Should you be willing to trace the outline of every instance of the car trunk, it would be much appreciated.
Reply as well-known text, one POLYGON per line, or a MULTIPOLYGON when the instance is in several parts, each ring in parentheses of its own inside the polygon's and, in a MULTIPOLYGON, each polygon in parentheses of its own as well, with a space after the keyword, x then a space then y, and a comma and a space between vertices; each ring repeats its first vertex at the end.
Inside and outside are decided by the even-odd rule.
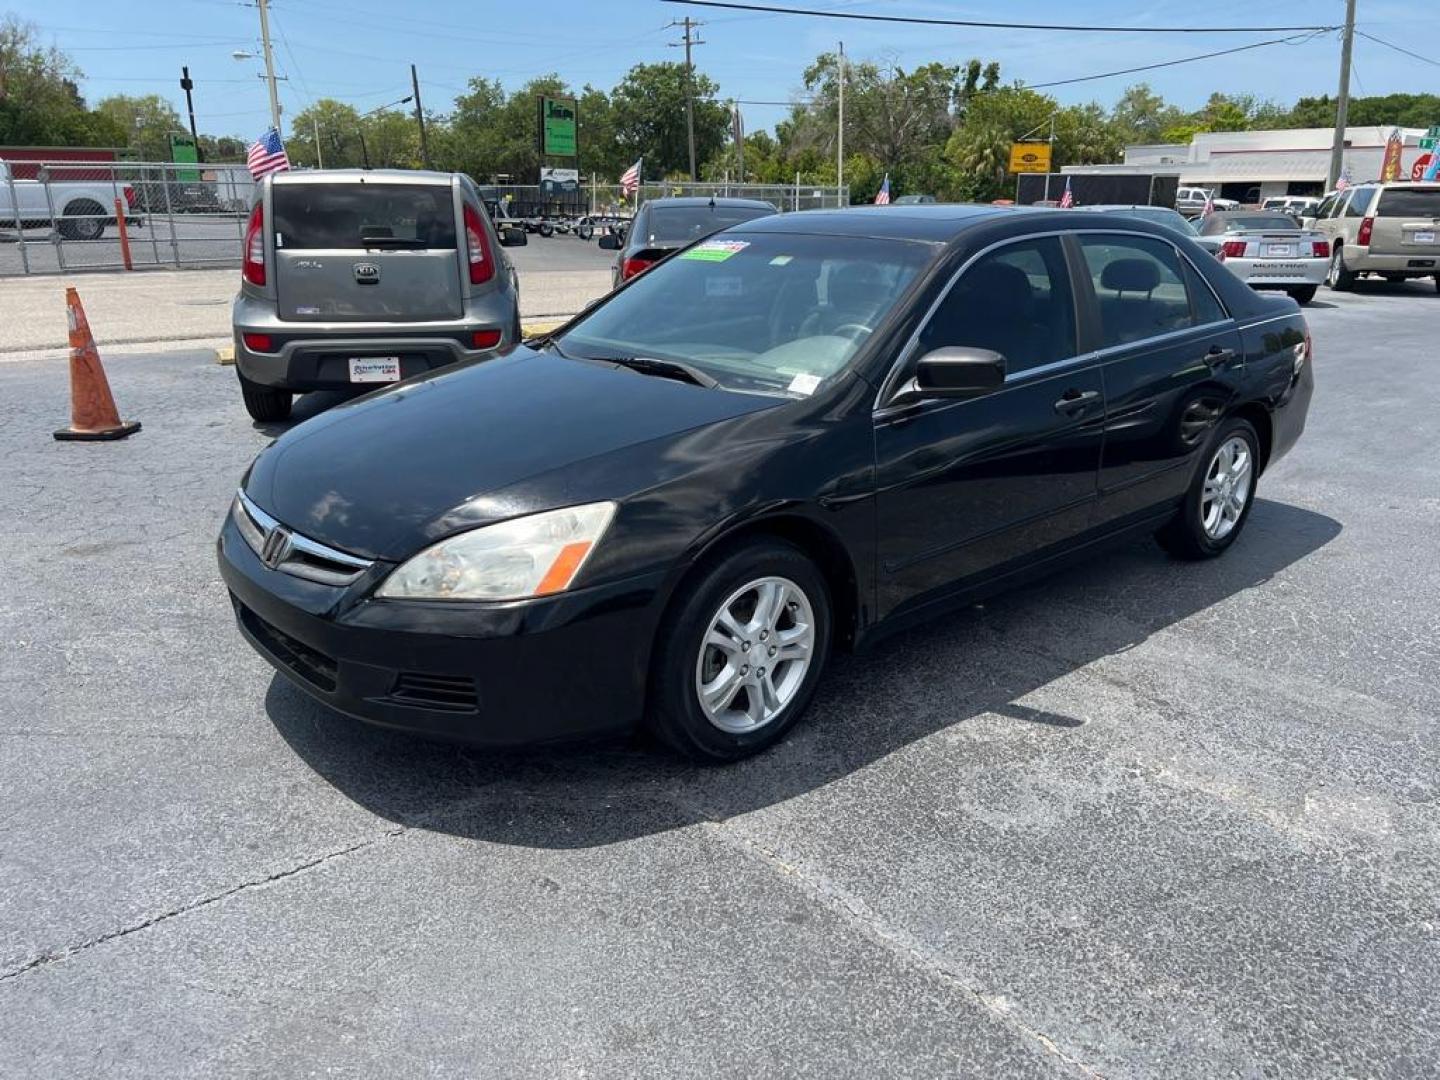
POLYGON ((332 322, 356 321, 417 322, 458 318, 464 309, 457 227, 451 189, 446 185, 360 182, 275 184, 272 193, 277 301, 282 320, 332 322))
POLYGON ((1376 254, 1408 254, 1433 258, 1440 257, 1440 185, 1421 188, 1388 188, 1382 192, 1376 209, 1369 251, 1376 254))

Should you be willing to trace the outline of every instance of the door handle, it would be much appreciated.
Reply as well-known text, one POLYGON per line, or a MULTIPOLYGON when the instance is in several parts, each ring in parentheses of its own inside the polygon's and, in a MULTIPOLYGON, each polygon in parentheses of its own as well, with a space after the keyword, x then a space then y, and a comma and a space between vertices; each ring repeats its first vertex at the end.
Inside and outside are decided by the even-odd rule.
POLYGON ((1237 356, 1236 350, 1229 348, 1222 348, 1218 346, 1212 346, 1205 356, 1203 361, 1213 370, 1225 366, 1237 356))
POLYGON ((1082 391, 1072 388, 1064 393, 1054 404, 1054 409, 1057 413, 1066 414, 1076 412, 1081 410, 1100 397, 1100 392, 1096 390, 1082 391))

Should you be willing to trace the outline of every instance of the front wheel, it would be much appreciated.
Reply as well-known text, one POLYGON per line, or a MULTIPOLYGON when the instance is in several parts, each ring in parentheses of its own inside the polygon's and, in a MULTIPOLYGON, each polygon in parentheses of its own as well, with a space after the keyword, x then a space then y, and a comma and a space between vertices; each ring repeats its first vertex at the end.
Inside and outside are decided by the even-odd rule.
POLYGON ((831 638, 832 608, 825 580, 812 561, 795 547, 777 540, 751 542, 718 559, 683 594, 663 623, 657 643, 647 722, 658 737, 684 755, 705 762, 731 762, 753 755, 776 743, 803 714, 821 677, 831 638))
POLYGON ((1304 305, 1309 303, 1313 300, 1317 293, 1318 287, 1314 285, 1308 285, 1287 290, 1288 294, 1300 304, 1304 305))
POLYGON ((1217 556, 1235 542, 1244 526, 1253 503, 1258 472, 1258 437, 1250 422, 1236 418, 1221 424, 1207 445, 1204 467, 1198 471, 1175 518, 1155 535, 1166 551, 1179 558, 1198 560, 1217 556))
POLYGON ((1345 268, 1342 246, 1337 246, 1333 252, 1327 277, 1327 283, 1333 291, 1352 291, 1359 274, 1345 268))

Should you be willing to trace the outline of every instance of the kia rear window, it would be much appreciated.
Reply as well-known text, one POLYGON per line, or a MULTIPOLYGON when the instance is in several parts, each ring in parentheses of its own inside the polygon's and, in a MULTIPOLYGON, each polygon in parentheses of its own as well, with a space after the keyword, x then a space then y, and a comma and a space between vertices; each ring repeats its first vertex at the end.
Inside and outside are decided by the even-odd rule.
POLYGON ((1440 187, 1420 189, 1411 189, 1399 188, 1386 190, 1380 198, 1376 216, 1384 218, 1410 217, 1431 218, 1440 217, 1440 187))
POLYGON ((771 209, 717 205, 713 208, 703 205, 684 207, 651 206, 648 227, 647 243, 680 246, 734 225, 774 213, 771 209))
POLYGON ((271 192, 276 250, 397 248, 410 249, 455 249, 457 245, 452 194, 449 186, 366 183, 310 184, 275 184, 271 192))

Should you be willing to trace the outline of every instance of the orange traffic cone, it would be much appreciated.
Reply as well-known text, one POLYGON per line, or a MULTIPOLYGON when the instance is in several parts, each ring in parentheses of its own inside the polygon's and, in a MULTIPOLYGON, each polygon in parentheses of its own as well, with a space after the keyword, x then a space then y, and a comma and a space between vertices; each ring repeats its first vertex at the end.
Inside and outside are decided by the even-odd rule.
POLYGON ((72 421, 70 428, 54 431, 56 440, 117 440, 128 436, 141 429, 139 421, 122 422, 101 363, 97 348, 76 289, 68 286, 66 296, 69 332, 72 421))

